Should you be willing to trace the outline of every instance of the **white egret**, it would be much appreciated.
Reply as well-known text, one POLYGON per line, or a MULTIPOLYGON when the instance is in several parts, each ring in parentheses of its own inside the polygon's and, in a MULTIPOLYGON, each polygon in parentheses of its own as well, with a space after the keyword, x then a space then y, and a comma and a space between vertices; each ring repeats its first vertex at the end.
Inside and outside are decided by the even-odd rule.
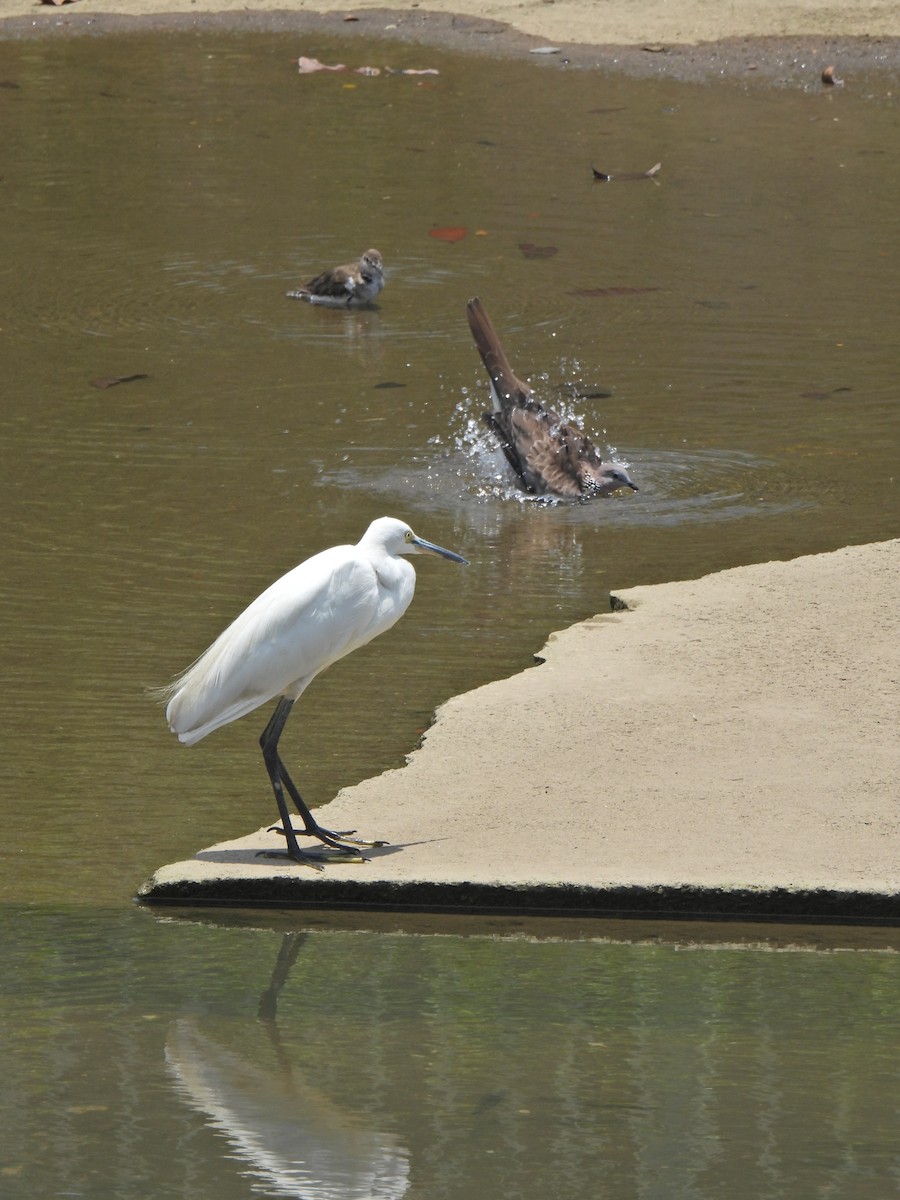
POLYGON ((312 865, 323 858, 300 850, 295 834, 314 837, 329 846, 360 858, 344 841, 373 845, 348 836, 355 831, 337 833, 323 828, 316 822, 286 770, 278 752, 278 742, 294 703, 320 672, 390 628, 401 618, 413 598, 416 576, 413 566, 403 555, 432 553, 466 565, 468 560, 417 536, 406 523, 386 516, 373 521, 357 544, 329 548, 301 563, 264 590, 193 664, 164 691, 168 725, 184 745, 192 745, 217 729, 249 713, 278 696, 278 702, 259 742, 278 808, 289 859, 312 865), (304 823, 303 830, 294 830, 284 793, 286 788, 304 823))

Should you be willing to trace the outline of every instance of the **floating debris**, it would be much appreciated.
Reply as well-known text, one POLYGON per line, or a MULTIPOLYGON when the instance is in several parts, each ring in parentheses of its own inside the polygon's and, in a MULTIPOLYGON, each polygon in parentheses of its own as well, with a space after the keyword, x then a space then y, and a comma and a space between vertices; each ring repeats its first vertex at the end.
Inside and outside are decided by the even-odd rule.
POLYGON ((829 86, 844 86, 844 79, 838 78, 835 74, 836 69, 834 65, 829 65, 822 71, 821 80, 824 85, 829 86))
MULTIPOLYGON (((411 68, 395 69, 388 67, 382 68, 366 65, 351 69, 356 74, 372 77, 383 75, 404 75, 408 76, 439 75, 439 70, 434 68, 411 68)), ((331 64, 322 63, 319 59, 301 55, 297 60, 298 74, 309 74, 323 71, 330 72, 343 72, 349 69, 345 63, 331 64)))
POLYGON ((649 293, 661 290, 658 285, 650 286, 633 286, 622 285, 617 286, 577 289, 567 293, 573 296, 591 298, 595 297, 626 296, 649 293))
POLYGON ((328 65, 315 58, 300 56, 297 61, 298 71, 301 75, 321 71, 341 72, 347 69, 346 65, 342 63, 333 65, 328 65))
POLYGON ((146 373, 133 373, 135 374, 109 377, 100 377, 90 380, 90 384, 99 389, 105 390, 123 383, 127 383, 138 380, 149 378, 146 373))
POLYGON ((654 179, 661 169, 662 163, 659 162, 645 172, 631 172, 612 174, 603 172, 592 165, 593 179, 608 182, 615 180, 622 181, 648 179, 654 179))
POLYGON ((539 246, 528 242, 518 243, 518 247, 525 258, 530 259, 546 259, 555 256, 558 252, 558 248, 552 245, 544 246, 539 246))

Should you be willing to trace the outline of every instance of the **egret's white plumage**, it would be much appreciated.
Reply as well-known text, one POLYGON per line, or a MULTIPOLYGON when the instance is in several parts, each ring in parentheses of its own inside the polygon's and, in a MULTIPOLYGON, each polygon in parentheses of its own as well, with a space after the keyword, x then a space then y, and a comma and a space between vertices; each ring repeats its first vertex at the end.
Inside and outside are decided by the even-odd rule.
POLYGON ((318 673, 393 626, 408 608, 415 590, 415 570, 405 555, 431 552, 465 564, 465 559, 416 536, 407 524, 387 516, 374 521, 357 544, 327 549, 298 565, 271 585, 244 610, 196 662, 166 690, 168 727, 188 746, 277 697, 282 697, 260 741, 285 828, 290 856, 304 860, 310 857, 298 851, 283 808, 282 781, 289 791, 306 823, 304 831, 336 847, 335 835, 320 830, 290 780, 277 753, 277 742, 292 706, 318 673))

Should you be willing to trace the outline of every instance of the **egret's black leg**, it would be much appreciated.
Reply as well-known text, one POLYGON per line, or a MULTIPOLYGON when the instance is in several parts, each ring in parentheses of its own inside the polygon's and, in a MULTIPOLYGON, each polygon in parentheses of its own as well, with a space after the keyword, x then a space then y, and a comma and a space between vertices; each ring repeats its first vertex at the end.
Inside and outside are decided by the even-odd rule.
POLYGON ((279 756, 280 774, 283 785, 287 790, 304 821, 304 830, 294 830, 304 835, 317 837, 331 845, 337 844, 332 839, 340 839, 341 843, 348 842, 356 846, 380 847, 389 844, 381 840, 370 840, 354 837, 356 830, 336 831, 326 829, 317 823, 299 793, 279 756))
MULTIPOLYGON (((308 865, 330 860, 300 850, 285 797, 283 784, 287 787, 304 823, 303 834, 313 836, 334 849, 352 853, 356 860, 360 856, 339 842, 334 834, 318 826, 307 806, 285 771, 277 750, 278 742, 294 703, 290 698, 283 697, 279 701, 260 739, 263 756, 273 789, 287 845, 286 852, 288 857, 308 865)), ((279 852, 273 852, 272 856, 280 857, 279 852)))

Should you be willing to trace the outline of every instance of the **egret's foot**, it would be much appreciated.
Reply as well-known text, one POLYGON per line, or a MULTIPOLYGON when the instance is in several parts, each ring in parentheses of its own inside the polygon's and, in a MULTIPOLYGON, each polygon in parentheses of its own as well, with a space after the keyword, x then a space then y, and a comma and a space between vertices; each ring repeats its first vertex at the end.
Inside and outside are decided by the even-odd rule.
MULTIPOLYGON (((357 832, 355 830, 343 831, 331 831, 317 825, 314 829, 300 829, 292 828, 292 832, 297 836, 315 837, 327 844, 340 850, 342 842, 348 842, 355 846, 363 846, 377 848, 391 844, 384 840, 369 840, 351 836, 357 832)), ((285 832, 281 825, 275 825, 268 828, 268 832, 274 832, 282 836, 286 836, 285 832)))

